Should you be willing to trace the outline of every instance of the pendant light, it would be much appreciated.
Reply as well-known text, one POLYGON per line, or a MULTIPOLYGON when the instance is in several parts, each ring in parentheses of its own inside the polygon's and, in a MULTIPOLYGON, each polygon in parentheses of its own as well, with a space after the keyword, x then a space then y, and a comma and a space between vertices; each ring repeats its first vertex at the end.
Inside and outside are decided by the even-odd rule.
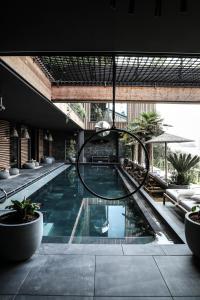
POLYGON ((48 138, 47 133, 45 133, 44 138, 44 140, 48 141, 48 138))
POLYGON ((0 100, 0 111, 5 111, 6 108, 5 107, 3 104, 3 97, 1 95, 0 100))
POLYGON ((21 138, 28 139, 30 139, 30 136, 28 131, 26 127, 25 127, 21 129, 23 130, 22 131, 21 138))
POLYGON ((18 138, 19 136, 19 135, 15 127, 13 127, 10 137, 18 138))
POLYGON ((51 142, 53 142, 53 138, 51 133, 49 133, 48 141, 51 142))
MULTIPOLYGON (((148 154, 147 150, 141 140, 134 134, 124 129, 120 129, 116 128, 115 123, 115 117, 116 85, 116 66, 115 55, 114 53, 112 57, 113 67, 113 77, 112 84, 113 90, 112 88, 113 93, 112 106, 113 107, 112 112, 112 124, 111 128, 108 129, 108 128, 100 130, 99 127, 103 127, 105 124, 103 123, 98 126, 98 122, 95 126, 96 130, 96 132, 86 139, 80 148, 78 152, 78 154, 76 164, 77 173, 80 180, 83 185, 86 189, 88 191, 96 197, 101 199, 108 200, 114 200, 129 199, 129 197, 136 193, 145 183, 148 176, 149 168, 149 161, 148 154), (145 169, 146 171, 141 182, 137 185, 133 191, 132 190, 128 191, 128 195, 120 195, 116 197, 112 198, 107 196, 108 195, 104 196, 100 195, 93 190, 87 185, 82 177, 82 173, 80 170, 80 158, 82 154, 82 152, 87 144, 91 142, 97 135, 109 132, 110 134, 110 131, 115 133, 118 137, 120 133, 121 134, 128 134, 139 143, 144 151, 145 155, 145 161, 146 165, 145 169)), ((103 122, 105 121, 101 121, 99 122, 103 122)))

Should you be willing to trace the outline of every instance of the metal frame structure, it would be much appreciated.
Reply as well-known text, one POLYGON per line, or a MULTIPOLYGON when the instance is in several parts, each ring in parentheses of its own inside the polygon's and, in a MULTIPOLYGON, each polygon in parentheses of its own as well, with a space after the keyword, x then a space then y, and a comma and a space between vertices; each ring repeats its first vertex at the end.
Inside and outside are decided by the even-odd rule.
MULTIPOLYGON (((200 87, 200 56, 156 54, 143 54, 121 55, 115 55, 116 69, 116 86, 168 86, 200 87)), ((106 54, 97 54, 67 55, 63 56, 58 55, 48 56, 36 56, 34 58, 49 79, 53 85, 106 86, 112 86, 113 82, 113 62, 112 55, 106 54)))

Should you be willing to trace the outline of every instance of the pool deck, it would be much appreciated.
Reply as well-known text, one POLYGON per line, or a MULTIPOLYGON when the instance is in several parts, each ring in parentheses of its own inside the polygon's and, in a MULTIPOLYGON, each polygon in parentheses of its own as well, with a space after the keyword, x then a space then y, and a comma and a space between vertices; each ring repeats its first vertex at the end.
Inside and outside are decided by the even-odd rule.
POLYGON ((195 300, 200 299, 200 263, 193 258, 190 251, 186 245, 102 245, 86 244, 82 245, 74 244, 42 244, 38 252, 28 261, 16 264, 11 264, 1 263, 0 268, 0 300, 7 300, 46 299, 53 300, 61 299, 84 300, 92 299, 105 300, 123 300, 127 299, 142 300, 148 300, 152 299, 163 300, 167 300, 171 299, 178 300, 195 300))
MULTIPOLYGON (((0 188, 2 188, 7 192, 8 196, 24 188, 28 185, 31 184, 39 179, 43 177, 62 166, 66 163, 63 162, 56 162, 52 164, 42 164, 40 168, 34 169, 20 169, 20 175, 1 180, 0 181, 0 188)), ((0 193, 0 201, 4 198, 4 194, 1 190, 0 193)))
MULTIPOLYGON (((57 244, 43 243, 35 254, 30 260, 19 263, 7 263, 0 260, 0 300, 26 300, 33 299, 58 300, 62 299, 75 300, 154 300, 152 299, 161 300, 200 300, 200 260, 195 259, 186 244, 163 245, 153 244, 136 245, 126 244, 57 244)), ((4 181, 4 187, 8 192, 28 184, 28 181, 34 181, 55 169, 63 165, 63 163, 46 166, 36 170, 22 170, 22 175, 15 178, 4 181)), ((181 221, 177 222, 176 216, 169 212, 169 207, 158 204, 161 213, 167 215, 168 221, 174 224, 177 224, 179 232, 183 236, 184 225, 181 221)))

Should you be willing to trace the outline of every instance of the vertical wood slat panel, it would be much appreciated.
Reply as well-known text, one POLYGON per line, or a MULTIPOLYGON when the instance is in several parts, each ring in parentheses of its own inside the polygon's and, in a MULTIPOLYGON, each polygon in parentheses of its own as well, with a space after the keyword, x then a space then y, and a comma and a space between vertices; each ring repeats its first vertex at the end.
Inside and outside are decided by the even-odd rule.
POLYGON ((9 168, 10 166, 10 126, 9 122, 4 120, 0 120, 0 168, 9 168))
POLYGON ((49 156, 52 156, 52 142, 49 142, 49 156))
POLYGON ((22 138, 21 141, 21 166, 22 168, 23 164, 27 162, 29 158, 28 155, 29 152, 28 139, 26 139, 22 138))
POLYGON ((44 154, 44 150, 43 135, 43 130, 41 129, 39 129, 39 133, 38 138, 39 136, 38 145, 38 153, 39 151, 38 156, 39 161, 41 161, 41 157, 42 158, 44 154))

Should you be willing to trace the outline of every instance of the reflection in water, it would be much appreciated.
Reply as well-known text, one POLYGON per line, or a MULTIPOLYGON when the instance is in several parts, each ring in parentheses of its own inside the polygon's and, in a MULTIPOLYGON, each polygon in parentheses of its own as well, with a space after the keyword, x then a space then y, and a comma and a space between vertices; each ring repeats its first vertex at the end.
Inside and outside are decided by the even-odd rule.
MULTIPOLYGON (((131 209, 121 201, 108 201, 97 198, 83 198, 83 204, 79 220, 77 225, 75 229, 75 237, 100 237, 115 238, 115 239, 129 237, 144 237, 153 236, 150 227, 142 217, 136 206, 134 210, 131 209)), ((81 241, 81 238, 78 240, 81 241)))
MULTIPOLYGON (((75 168, 72 167, 59 175, 36 192, 31 197, 32 201, 42 203, 41 209, 44 214, 44 235, 47 242, 59 242, 71 240, 73 242, 91 242, 96 238, 117 239, 127 237, 147 238, 143 240, 148 242, 154 238, 154 234, 150 230, 149 224, 145 221, 144 217, 138 208, 134 206, 130 209, 126 203, 122 201, 108 201, 93 197, 89 192, 84 189, 78 178, 75 168)), ((89 186, 99 194, 112 198, 121 196, 126 194, 121 181, 115 169, 111 167, 98 166, 96 167, 88 165, 81 168, 81 171, 85 181, 89 186)))

